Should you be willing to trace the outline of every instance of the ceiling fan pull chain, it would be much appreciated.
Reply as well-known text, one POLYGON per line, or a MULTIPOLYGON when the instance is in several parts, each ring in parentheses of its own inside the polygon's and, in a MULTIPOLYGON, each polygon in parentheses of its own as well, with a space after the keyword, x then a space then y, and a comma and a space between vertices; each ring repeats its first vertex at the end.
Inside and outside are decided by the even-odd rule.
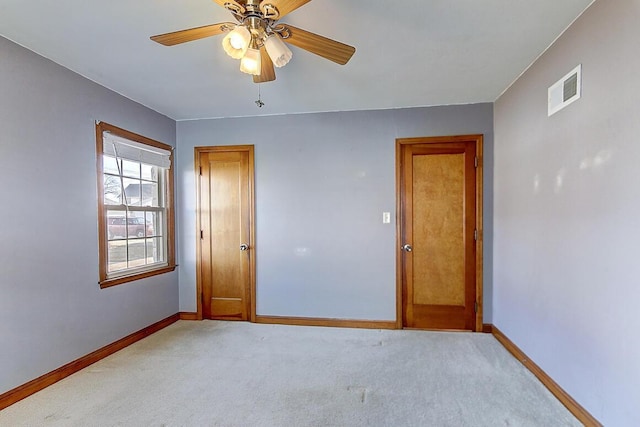
POLYGON ((258 100, 255 101, 255 105, 256 104, 258 108, 262 108, 265 105, 264 102, 261 101, 261 94, 260 90, 261 84, 258 84, 259 93, 258 100))

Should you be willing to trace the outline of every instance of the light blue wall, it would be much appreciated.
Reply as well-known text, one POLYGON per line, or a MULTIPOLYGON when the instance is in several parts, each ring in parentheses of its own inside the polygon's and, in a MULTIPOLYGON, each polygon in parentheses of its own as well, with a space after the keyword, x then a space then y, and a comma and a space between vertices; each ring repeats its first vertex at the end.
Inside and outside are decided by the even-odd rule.
POLYGON ((640 77, 640 56, 638 52, 640 36, 640 3, 636 0, 600 1, 594 3, 585 13, 495 104, 495 160, 494 323, 583 406, 607 426, 640 426, 640 352, 638 302, 640 298, 640 264, 638 260, 640 233, 640 77), (581 62, 583 69, 583 97, 552 117, 547 117, 547 88, 581 62))
MULTIPOLYGON (((177 187, 179 271, 103 290, 98 288, 97 216, 94 120, 99 119, 175 146, 176 123, 0 37, 0 122, 3 126, 0 147, 0 181, 3 187, 0 208, 0 341, 0 394, 174 313, 195 310, 195 186, 193 170, 193 147, 207 145, 256 144, 258 314, 381 320, 395 319, 395 139, 401 137, 481 133, 485 135, 485 189, 492 189, 493 109, 491 104, 183 122, 178 122, 177 187), (392 212, 392 224, 382 224, 382 211, 392 212)), ((491 322, 491 221, 485 222, 485 322, 491 322)), ((492 193, 485 191, 485 218, 491 218, 492 193)))
POLYGON ((177 312, 178 308, 178 272, 102 290, 98 286, 97 201, 94 120, 99 119, 175 146, 175 122, 131 101, 0 37, 0 376, 0 394, 177 312))
MULTIPOLYGON (((256 193, 257 315, 270 315, 377 320, 395 320, 395 234, 395 138, 406 137, 480 133, 485 135, 485 217, 491 218, 492 194, 493 104, 372 111, 328 113, 177 122, 180 226, 180 311, 196 311, 195 260, 196 236, 196 198, 193 163, 195 146, 255 144, 256 193), (392 213, 392 224, 382 224, 382 215, 386 211, 392 213)), ((491 321, 491 223, 490 219, 485 225, 485 322, 491 321)))

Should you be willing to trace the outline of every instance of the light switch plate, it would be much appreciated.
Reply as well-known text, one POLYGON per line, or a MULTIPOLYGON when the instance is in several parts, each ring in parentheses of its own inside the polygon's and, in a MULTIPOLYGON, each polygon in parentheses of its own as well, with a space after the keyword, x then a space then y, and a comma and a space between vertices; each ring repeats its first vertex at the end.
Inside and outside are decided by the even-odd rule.
POLYGON ((386 224, 390 223, 390 212, 383 212, 383 223, 386 224))

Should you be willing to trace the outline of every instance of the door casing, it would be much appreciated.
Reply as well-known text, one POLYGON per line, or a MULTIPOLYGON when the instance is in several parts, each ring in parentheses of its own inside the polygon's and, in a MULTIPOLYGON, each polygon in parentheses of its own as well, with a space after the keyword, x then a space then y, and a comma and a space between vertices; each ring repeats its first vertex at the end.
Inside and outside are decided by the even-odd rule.
POLYGON ((475 226, 478 232, 475 242, 476 256, 475 262, 476 266, 476 294, 477 310, 475 314, 475 331, 481 332, 483 327, 483 226, 483 135, 479 134, 472 135, 445 136, 427 137, 403 138, 396 139, 396 328, 403 329, 403 289, 404 259, 402 247, 404 243, 403 216, 404 209, 402 197, 404 189, 403 180, 402 155, 402 147, 407 145, 420 144, 441 144, 467 142, 475 142, 477 163, 476 172, 476 222, 475 226))
POLYGON ((202 264, 201 259, 202 255, 200 233, 202 229, 201 218, 201 175, 200 171, 201 166, 200 162, 201 154, 214 152, 218 153, 229 152, 248 152, 249 161, 248 193, 249 199, 249 228, 248 232, 249 236, 248 242, 251 252, 249 262, 249 299, 250 301, 249 322, 256 322, 256 264, 255 241, 255 200, 254 193, 255 179, 254 156, 254 145, 234 145, 232 146, 217 146, 195 147, 194 152, 194 160, 196 183, 196 192, 197 196, 196 205, 196 278, 197 320, 203 320, 203 311, 202 264))

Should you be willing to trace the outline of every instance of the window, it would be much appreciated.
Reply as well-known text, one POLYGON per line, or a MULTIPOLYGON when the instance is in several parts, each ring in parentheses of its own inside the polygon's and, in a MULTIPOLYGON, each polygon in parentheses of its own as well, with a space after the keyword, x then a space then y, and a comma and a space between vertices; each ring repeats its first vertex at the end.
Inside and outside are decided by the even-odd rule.
POLYGON ((107 287, 175 270, 174 241, 172 147, 99 121, 96 126, 98 186, 98 206, 100 258, 100 287, 107 287))

